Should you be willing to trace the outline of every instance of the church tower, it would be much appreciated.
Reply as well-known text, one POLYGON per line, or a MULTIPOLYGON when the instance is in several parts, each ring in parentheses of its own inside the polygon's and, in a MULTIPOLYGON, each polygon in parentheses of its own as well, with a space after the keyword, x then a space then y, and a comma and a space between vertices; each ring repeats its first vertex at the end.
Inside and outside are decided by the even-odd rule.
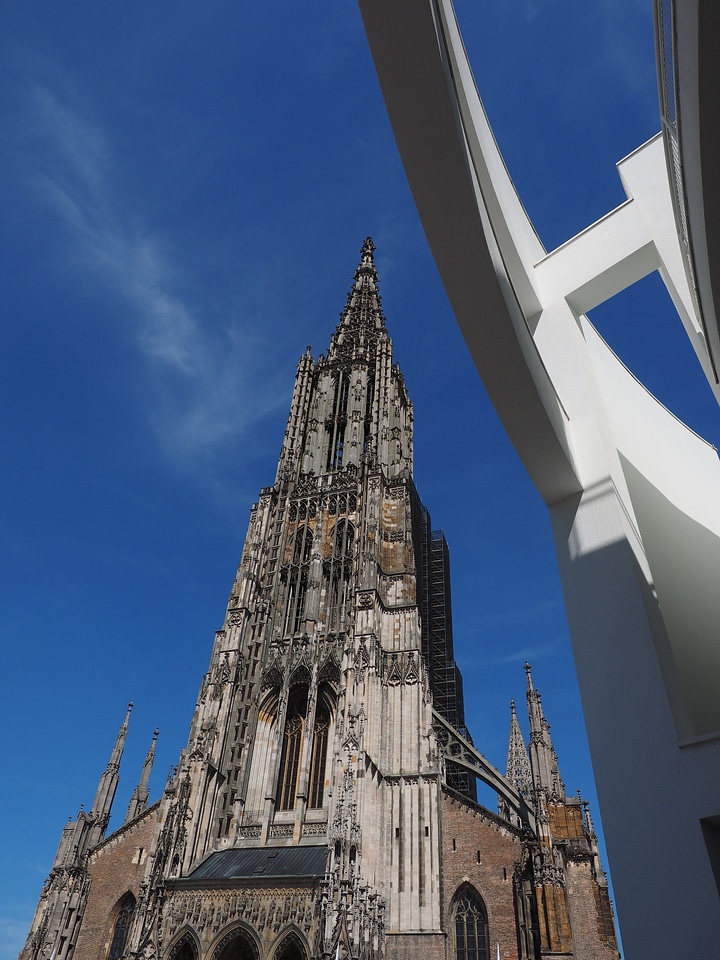
POLYGON ((442 533, 435 531, 413 483, 413 409, 384 324, 372 240, 366 239, 341 318, 324 356, 301 356, 274 484, 262 489, 252 512, 239 566, 195 706, 187 745, 158 802, 148 807, 148 781, 157 731, 122 828, 104 837, 128 716, 101 785, 87 838, 72 848, 82 888, 70 934, 59 940, 68 905, 51 890, 42 898, 22 960, 122 960, 299 960, 342 958, 405 960, 529 960, 549 953, 589 960, 617 957, 610 906, 592 829, 579 801, 566 798, 545 719, 528 670, 531 734, 528 754, 514 710, 507 775, 502 777, 476 750, 465 726, 462 680, 453 658, 448 549, 442 533), (476 776, 500 793, 500 813, 495 814, 476 803, 476 776))

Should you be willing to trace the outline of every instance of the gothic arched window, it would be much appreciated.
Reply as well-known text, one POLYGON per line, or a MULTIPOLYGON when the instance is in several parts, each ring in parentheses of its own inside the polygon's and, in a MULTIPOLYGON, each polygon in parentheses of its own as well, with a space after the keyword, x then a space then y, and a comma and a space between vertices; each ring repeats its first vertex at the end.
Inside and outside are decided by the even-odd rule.
POLYGON ((487 920, 487 913, 483 902, 478 893, 470 885, 466 884, 460 888, 455 897, 453 905, 453 916, 455 936, 455 954, 456 960, 488 960, 489 956, 487 920))
POLYGON ((370 446, 372 430, 372 421, 375 383, 372 374, 368 374, 366 389, 366 397, 363 430, 363 454, 366 458, 370 451, 370 446))
POLYGON ((334 394, 332 414, 326 422, 326 429, 328 437, 328 444, 326 462, 326 470, 338 469, 342 466, 346 424, 347 420, 347 407, 349 388, 349 378, 346 373, 338 372, 334 379, 334 394))
POLYGON ((341 520, 335 525, 333 556, 338 559, 349 559, 352 555, 352 550, 354 538, 354 529, 352 524, 346 520, 341 520))
POLYGON ((301 688, 292 692, 288 704, 282 742, 282 749, 278 781, 277 800, 277 810, 292 810, 295 805, 307 708, 307 689, 301 688))
POLYGON ((136 900, 132 893, 128 892, 121 900, 119 906, 119 910, 116 917, 109 949, 107 956, 107 960, 119 960, 123 955, 129 932, 132 919, 136 904, 136 900))
POLYGON ((310 560, 312 555, 313 532, 310 527, 303 525, 296 532, 291 565, 288 577, 288 581, 284 633, 290 633, 294 634, 300 631, 304 617, 304 610, 310 560))
POLYGON ((352 566, 353 545, 355 532, 353 526, 349 521, 342 519, 337 522, 334 528, 332 557, 328 566, 327 574, 328 580, 328 606, 327 625, 328 629, 340 629, 344 627, 346 605, 349 597, 352 566))
POLYGON ((334 695, 329 684, 323 682, 317 690, 316 705, 314 712, 308 700, 308 686, 296 685, 290 693, 281 740, 281 753, 276 792, 276 807, 279 812, 295 809, 301 770, 307 789, 307 803, 309 808, 319 808, 323 807, 327 758, 334 703, 334 695), (304 739, 308 723, 312 723, 312 736, 304 739))
POLYGON ((323 697, 317 708, 314 722, 309 787, 308 808, 319 808, 323 807, 325 774, 330 724, 330 709, 325 697, 323 697))

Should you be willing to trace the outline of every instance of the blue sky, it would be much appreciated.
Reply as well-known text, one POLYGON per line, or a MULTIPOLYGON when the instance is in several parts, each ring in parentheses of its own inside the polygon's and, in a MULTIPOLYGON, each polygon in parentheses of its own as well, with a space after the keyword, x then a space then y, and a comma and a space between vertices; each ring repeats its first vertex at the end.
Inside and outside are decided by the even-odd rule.
MULTIPOLYGON (((451 547, 456 655, 465 675, 469 727, 485 756, 504 768, 511 696, 524 703, 524 659, 530 658, 549 718, 568 792, 595 796, 546 512, 499 426, 461 340, 431 260, 395 148, 353 0, 237 5, 224 2, 27 2, 5 5, 0 16, 2 322, 0 352, 4 467, 0 507, 3 770, 0 803, 6 869, 0 879, 0 958, 18 954, 65 820, 91 801, 129 698, 136 700, 113 821, 121 820, 156 724, 161 730, 151 791, 154 800, 185 741, 195 698, 238 561, 251 503, 274 476, 297 360, 307 344, 323 352, 345 300, 364 236, 373 235, 388 327, 416 409, 415 478, 436 527, 443 527, 451 547)), ((457 2, 476 77, 507 164, 546 247, 553 248, 624 199, 613 164, 659 129, 650 0, 457 2)), ((718 414, 657 277, 592 313, 594 321, 632 370, 679 416, 714 443, 720 442, 718 414)))

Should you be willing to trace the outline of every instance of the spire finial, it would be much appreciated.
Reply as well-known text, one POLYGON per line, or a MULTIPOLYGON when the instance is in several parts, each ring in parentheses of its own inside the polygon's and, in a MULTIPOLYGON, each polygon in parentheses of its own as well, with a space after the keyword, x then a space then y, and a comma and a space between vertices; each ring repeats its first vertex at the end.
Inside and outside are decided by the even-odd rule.
POLYGON ((149 796, 148 784, 150 775, 154 761, 156 744, 159 733, 159 729, 155 728, 150 746, 144 762, 141 778, 131 797, 125 820, 126 824, 144 812, 147 807, 149 796))
MULTIPOLYGON (((511 718, 506 769, 506 776, 522 796, 529 796, 532 784, 530 763, 524 739, 517 718, 514 699, 510 700, 511 718)), ((506 813, 501 802, 501 813, 506 813)))
POLYGON ((106 769, 100 778, 92 810, 95 817, 99 832, 97 840, 103 835, 109 821, 113 800, 119 781, 119 770, 129 726, 130 715, 134 705, 133 699, 128 704, 125 716, 120 728, 106 769))
POLYGON ((530 727, 530 744, 529 753, 535 788, 545 790, 547 795, 556 799, 564 799, 564 785, 560 776, 557 757, 550 734, 550 725, 545 717, 542 705, 540 692, 535 689, 532 680, 530 664, 526 660, 525 667, 527 678, 527 696, 530 727))
POLYGON ((361 250, 361 257, 363 261, 368 260, 374 263, 374 252, 376 248, 371 237, 368 236, 364 241, 361 250))
POLYGON ((352 360, 356 358, 367 358, 374 355, 379 337, 387 337, 378 286, 379 281, 374 261, 375 246, 371 237, 367 237, 362 245, 360 253, 361 258, 354 274, 353 283, 344 308, 340 315, 340 322, 332 339, 328 354, 328 360, 352 360))

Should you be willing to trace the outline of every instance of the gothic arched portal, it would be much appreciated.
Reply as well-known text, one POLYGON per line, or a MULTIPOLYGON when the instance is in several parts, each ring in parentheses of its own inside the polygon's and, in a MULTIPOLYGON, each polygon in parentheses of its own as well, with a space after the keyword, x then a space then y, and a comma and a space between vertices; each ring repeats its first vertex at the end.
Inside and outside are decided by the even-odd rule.
POLYGON ((186 931, 176 942, 171 949, 168 955, 168 960, 199 960, 199 953, 197 945, 194 938, 190 932, 186 931))
POLYGON ((274 955, 273 960, 308 960, 307 952, 298 934, 294 932, 290 932, 287 936, 284 937, 274 955))
POLYGON ((249 933, 245 930, 236 928, 223 936, 213 953, 213 960, 260 960, 257 947, 249 933))

